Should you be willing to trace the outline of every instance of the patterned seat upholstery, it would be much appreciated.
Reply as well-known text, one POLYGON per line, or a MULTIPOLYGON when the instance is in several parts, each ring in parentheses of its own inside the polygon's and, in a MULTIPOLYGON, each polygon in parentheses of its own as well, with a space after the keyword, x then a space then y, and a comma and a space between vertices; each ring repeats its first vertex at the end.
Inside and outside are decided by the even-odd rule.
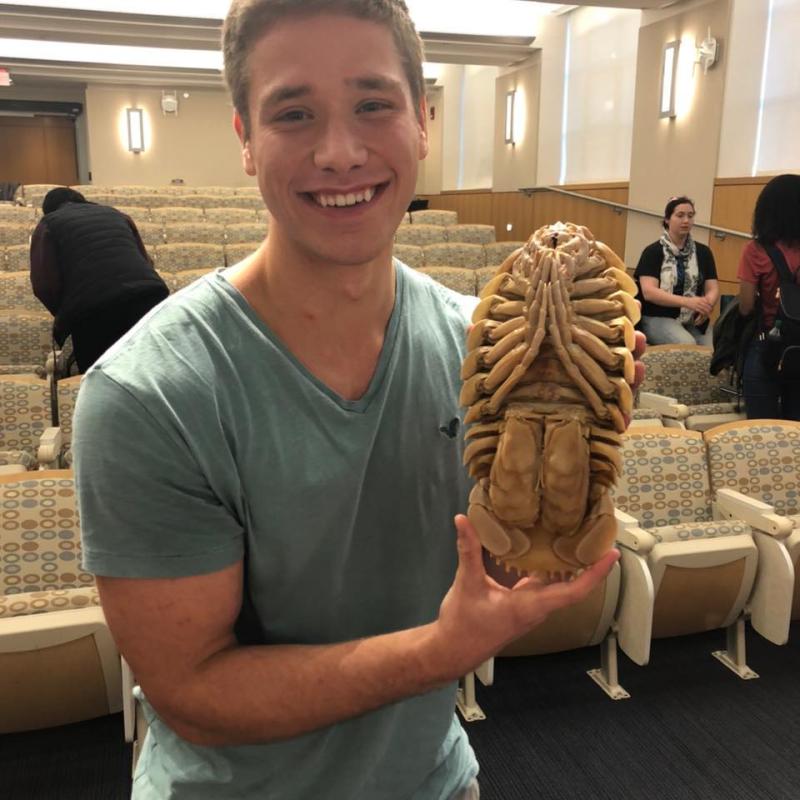
POLYGON ((201 208, 186 206, 171 206, 160 206, 151 208, 150 215, 152 220, 159 223, 192 222, 202 223, 204 220, 203 212, 201 208))
MULTIPOLYGON (((629 431, 624 437, 622 452, 623 471, 613 496, 617 509, 631 517, 620 517, 620 538, 624 576, 627 562, 638 557, 646 562, 653 584, 653 612, 652 637, 659 638, 729 627, 729 648, 717 657, 741 677, 754 677, 745 662, 744 617, 754 598, 762 598, 772 582, 784 578, 769 564, 761 565, 752 527, 743 519, 714 520, 706 449, 702 433, 674 428, 629 431)), ((752 616, 755 629, 770 639, 770 619, 785 613, 784 609, 767 601, 762 613, 752 616)), ((648 591, 641 585, 627 592, 632 609, 648 591)))
POLYGON ((458 242, 478 244, 487 244, 495 242, 496 236, 496 232, 493 225, 479 224, 457 224, 446 226, 447 241, 452 242, 458 242))
POLYGON ((486 285, 495 275, 497 271, 497 266, 485 266, 487 267, 482 267, 476 270, 476 288, 478 295, 486 285))
POLYGON ((38 364, 44 366, 48 355, 52 350, 52 318, 49 313, 20 309, 0 309, 0 365, 23 365, 38 364))
POLYGON ((410 245, 394 244, 392 255, 409 266, 415 268, 420 268, 425 266, 424 248, 414 245, 410 245))
POLYGON ((264 222, 254 221, 253 222, 228 224, 224 226, 225 232, 225 241, 228 243, 248 243, 257 241, 260 242, 264 239, 267 233, 267 227, 264 222))
POLYGON ((462 294, 469 295, 475 295, 475 272, 471 269, 455 267, 422 267, 418 271, 427 275, 447 287, 462 294))
MULTIPOLYGON (((239 194, 237 189, 237 194, 231 197, 226 198, 226 206, 234 208, 241 208, 255 210, 259 210, 264 208, 264 203, 260 194, 257 190, 253 193, 239 194)), ((217 202, 207 204, 207 207, 219 206, 218 200, 217 202)))
POLYGON ((153 220, 151 217, 149 208, 142 206, 136 206, 120 205, 114 204, 114 208, 131 218, 131 219, 138 228, 141 224, 148 224, 153 221, 160 221, 158 220, 153 220))
POLYGON ((32 232, 34 227, 33 222, 8 222, 0 219, 0 245, 29 245, 32 232))
POLYGON ((47 381, 34 375, 2 375, 0 379, 0 411, 2 415, 2 422, 0 426, 0 451, 3 465, 21 464, 27 468, 32 468, 36 465, 37 453, 42 435, 50 425, 50 398, 47 381))
MULTIPOLYGON (((197 194, 208 196, 221 196, 225 198, 235 195, 235 188, 228 186, 201 186, 197 187, 197 194)), ((224 206, 224 203, 219 204, 224 206)))
POLYGON ((167 244, 184 243, 201 243, 222 245, 225 240, 225 230, 223 225, 201 221, 203 222, 165 223, 165 239, 167 244))
POLYGON ((158 222, 151 222, 149 223, 137 223, 138 230, 144 244, 149 248, 164 243, 164 227, 162 223, 158 222))
POLYGON ((225 261, 227 266, 232 266, 245 258, 257 250, 261 246, 261 241, 254 241, 252 242, 246 242, 238 243, 226 242, 224 247, 225 255, 225 261))
POLYGON ((30 268, 30 247, 27 245, 12 245, 6 247, 4 253, 5 258, 0 260, 2 263, 0 266, 3 270, 11 272, 29 272, 30 268))
POLYGON ((137 207, 147 209, 159 205, 159 199, 158 195, 151 193, 136 193, 122 194, 117 193, 106 197, 99 195, 92 199, 96 202, 100 202, 110 205, 115 205, 119 204, 129 207, 137 207))
MULTIPOLYGON (((793 531, 786 537, 775 537, 788 552, 796 576, 800 575, 800 422, 775 420, 747 420, 723 425, 706 431, 704 435, 707 443, 711 484, 715 493, 723 488, 732 489, 771 506, 776 514, 789 518, 793 524, 793 531)), ((795 577, 792 604, 791 619, 800 620, 800 581, 795 577)))
POLYGON ((33 293, 29 271, 20 271, 18 272, 0 272, 0 309, 21 309, 42 312, 47 310, 33 293))
POLYGON ((182 289, 198 280, 213 270, 205 269, 193 269, 176 272, 174 276, 174 283, 175 291, 182 289))
POLYGON ((58 415, 57 420, 52 420, 53 426, 57 425, 61 435, 61 451, 56 454, 57 464, 47 464, 48 468, 60 466, 65 467, 71 464, 72 459, 71 452, 71 438, 74 412, 82 379, 81 374, 58 380, 56 386, 57 408, 58 415))
POLYGON ((23 224, 28 225, 35 222, 35 218, 36 210, 31 207, 12 205, 6 205, 0 204, 0 222, 7 223, 23 224))
POLYGON ((216 208, 205 208, 204 212, 206 221, 223 224, 252 223, 256 221, 255 211, 253 209, 239 208, 218 207, 216 208))
POLYGON ((140 185, 128 184, 126 185, 117 185, 113 187, 110 187, 110 191, 117 195, 126 196, 139 196, 145 194, 152 194, 155 188, 148 185, 140 185))
POLYGON ((730 391, 726 391, 727 377, 723 372, 713 377, 709 371, 712 348, 691 345, 658 345, 649 348, 641 359, 646 366, 645 377, 639 391, 639 406, 653 408, 663 415, 667 424, 698 430, 703 430, 716 425, 745 418, 745 414, 730 391), (664 398, 673 398, 676 402, 668 403, 664 398))
POLYGON ((509 255, 524 246, 525 242, 519 241, 503 241, 501 242, 493 242, 485 243, 486 259, 487 265, 492 266, 493 265, 498 266, 502 264, 509 255))
POLYGON ((457 212, 448 210, 421 210, 410 212, 411 224, 420 224, 442 226, 454 225, 458 223, 458 216, 457 212))
POLYGON ((485 252, 482 245, 462 243, 445 243, 439 244, 426 245, 422 248, 424 252, 425 266, 454 266, 467 268, 475 270, 485 266, 485 252))
POLYGON ((73 475, 67 469, 0 477, 0 500, 6 513, 0 526, 0 563, 4 576, 0 598, 0 685, 14 687, 14 692, 0 692, 0 733, 62 725, 120 711, 122 704, 120 659, 103 618, 93 577, 80 567, 80 534, 73 475))
POLYGON ((407 244, 421 246, 429 244, 437 244, 446 242, 446 236, 445 227, 441 225, 417 224, 401 224, 397 229, 395 236, 395 244, 407 244))
POLYGON ((224 247, 220 244, 186 243, 160 245, 156 251, 156 266, 159 271, 173 272, 202 269, 208 271, 225 265, 224 247))

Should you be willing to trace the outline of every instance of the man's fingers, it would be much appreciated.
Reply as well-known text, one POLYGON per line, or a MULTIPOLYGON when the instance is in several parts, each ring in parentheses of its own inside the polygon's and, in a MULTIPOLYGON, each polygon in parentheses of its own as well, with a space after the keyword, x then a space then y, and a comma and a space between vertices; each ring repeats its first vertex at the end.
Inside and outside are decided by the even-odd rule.
POLYGON ((635 344, 633 354, 635 359, 639 359, 643 355, 647 348, 647 340, 645 334, 640 331, 635 331, 635 344))
POLYGON ((470 582, 477 580, 483 582, 486 574, 483 562, 482 547, 476 531, 466 516, 462 514, 457 514, 454 520, 457 532, 457 545, 459 561, 458 571, 462 574, 463 578, 470 582))

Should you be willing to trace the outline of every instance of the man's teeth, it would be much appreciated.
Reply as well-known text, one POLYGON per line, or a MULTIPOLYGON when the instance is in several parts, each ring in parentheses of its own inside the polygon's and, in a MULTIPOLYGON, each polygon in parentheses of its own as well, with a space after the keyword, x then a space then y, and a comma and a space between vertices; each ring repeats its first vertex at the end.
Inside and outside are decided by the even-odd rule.
POLYGON ((369 188, 361 192, 344 194, 328 195, 318 194, 314 195, 316 202, 324 207, 331 206, 336 206, 340 207, 351 206, 363 202, 369 202, 375 194, 375 188, 369 188))

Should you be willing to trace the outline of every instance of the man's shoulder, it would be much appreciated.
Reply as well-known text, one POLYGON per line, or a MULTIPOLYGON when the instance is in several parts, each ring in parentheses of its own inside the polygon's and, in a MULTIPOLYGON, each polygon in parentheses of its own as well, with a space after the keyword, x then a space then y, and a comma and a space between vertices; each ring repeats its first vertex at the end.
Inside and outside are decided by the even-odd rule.
MULTIPOLYGON (((449 288, 425 274, 411 268, 401 262, 397 262, 409 289, 409 297, 413 309, 417 306, 427 304, 444 317, 452 320, 458 324, 464 324, 469 322, 472 312, 479 301, 475 295, 464 295, 449 288)), ((416 314, 416 310, 412 309, 412 314, 416 314)))

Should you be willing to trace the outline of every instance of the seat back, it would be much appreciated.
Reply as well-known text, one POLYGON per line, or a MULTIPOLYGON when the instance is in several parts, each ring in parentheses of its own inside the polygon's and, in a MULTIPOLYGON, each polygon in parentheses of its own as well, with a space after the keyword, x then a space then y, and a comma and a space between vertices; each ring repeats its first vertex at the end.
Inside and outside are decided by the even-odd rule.
POLYGON ((461 267, 472 269, 478 269, 485 266, 485 252, 482 245, 476 244, 451 242, 439 244, 426 245, 422 248, 424 252, 425 266, 430 267, 438 266, 461 267))
POLYGON ((691 406, 712 403, 731 402, 736 398, 722 389, 726 384, 725 374, 711 376, 709 369, 712 352, 712 348, 695 345, 657 345, 648 348, 641 360, 646 366, 644 380, 640 387, 641 391, 651 392, 676 398, 678 402, 691 406))
POLYGON ((50 424, 50 403, 46 380, 32 375, 1 375, 0 380, 0 450, 13 450, 26 452, 35 457, 42 434, 50 424))
POLYGON ((446 226, 446 233, 448 242, 461 243, 488 244, 495 242, 496 236, 496 232, 493 225, 483 224, 458 224, 446 226))
POLYGON ((458 223, 458 216, 457 211, 429 209, 414 211, 410 212, 411 224, 421 224, 441 226, 454 225, 458 223))
POLYGON ((225 257, 223 244, 185 243, 160 245, 156 248, 155 257, 156 266, 159 271, 170 272, 177 272, 185 270, 212 270, 225 265, 225 257))
POLYGON ((48 355, 52 350, 53 345, 52 334, 52 318, 49 312, 20 309, 0 309, 0 365, 27 365, 34 364, 44 366, 48 355))
POLYGON ((711 494, 705 445, 701 433, 674 428, 630 430, 623 437, 622 456, 623 470, 614 491, 614 502, 618 508, 636 518, 642 528, 649 529, 665 525, 708 521, 712 519, 711 494))

